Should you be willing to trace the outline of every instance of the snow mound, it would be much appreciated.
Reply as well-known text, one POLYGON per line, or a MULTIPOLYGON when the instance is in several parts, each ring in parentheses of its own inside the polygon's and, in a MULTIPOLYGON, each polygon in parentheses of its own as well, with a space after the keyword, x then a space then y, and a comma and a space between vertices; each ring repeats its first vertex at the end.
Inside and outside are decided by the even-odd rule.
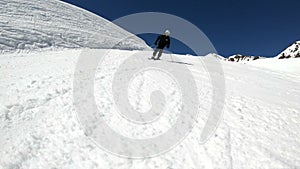
POLYGON ((300 58, 300 41, 296 41, 298 42, 295 42, 285 50, 279 54, 276 58, 281 59, 296 58, 300 58))
POLYGON ((148 48, 144 41, 139 38, 115 25, 103 18, 77 7, 58 0, 2 0, 0 3, 0 31, 0 51, 31 50, 35 49, 50 48, 110 48, 112 47, 118 49, 139 50, 148 48), (131 37, 124 40, 122 40, 126 37, 131 37))

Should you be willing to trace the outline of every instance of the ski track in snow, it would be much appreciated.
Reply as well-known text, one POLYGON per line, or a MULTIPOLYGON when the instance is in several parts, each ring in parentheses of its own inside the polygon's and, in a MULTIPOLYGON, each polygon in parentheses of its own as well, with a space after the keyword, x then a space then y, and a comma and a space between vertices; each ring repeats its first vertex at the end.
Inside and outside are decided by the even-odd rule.
MULTIPOLYGON (((184 141, 170 152, 157 157, 137 160, 120 158, 110 154, 93 144, 85 135, 83 129, 77 120, 72 97, 72 87, 73 73, 81 50, 66 50, 28 54, 9 54, 0 56, 0 104, 0 141, 1 145, 0 152, 0 168, 8 169, 17 168, 98 168, 108 169, 149 168, 187 169, 196 168, 253 168, 257 169, 276 168, 290 168, 295 169, 300 167, 300 131, 299 127, 300 113, 300 106, 298 102, 300 98, 300 83, 299 72, 293 71, 283 74, 276 69, 265 68, 262 63, 249 65, 222 62, 226 81, 226 102, 223 117, 216 132, 209 141, 202 145, 200 144, 201 124, 206 120, 206 116, 200 116, 195 127, 184 141)), ((208 75, 198 59, 194 57, 175 55, 183 61, 193 65, 188 65, 194 76, 197 83, 202 107, 204 111, 209 111, 212 88, 210 84, 208 75)), ((109 55, 123 56, 132 54, 128 51, 114 50, 109 55)), ((166 65, 175 63, 167 62, 167 56, 163 56, 163 61, 166 65)), ((289 65, 299 64, 300 60, 294 59, 289 65)), ((136 102, 138 107, 144 104, 142 99, 136 102)), ((143 83, 137 90, 142 90, 143 83)), ((123 133, 130 132, 124 129, 123 133)), ((111 100, 107 99, 106 104, 111 100)), ((268 62, 267 58, 264 62, 268 62)))

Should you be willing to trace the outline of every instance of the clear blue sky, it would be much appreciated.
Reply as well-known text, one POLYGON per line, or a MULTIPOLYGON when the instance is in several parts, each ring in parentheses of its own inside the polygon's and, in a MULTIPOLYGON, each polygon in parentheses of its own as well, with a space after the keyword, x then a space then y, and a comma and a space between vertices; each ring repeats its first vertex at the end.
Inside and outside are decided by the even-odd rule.
MULTIPOLYGON (((161 12, 173 14, 183 18, 198 26, 209 38, 217 50, 220 55, 227 56, 238 53, 248 55, 275 56, 293 42, 300 39, 300 23, 299 18, 300 8, 300 0, 251 0, 247 1, 243 0, 152 0, 150 1, 144 0, 64 0, 63 1, 76 5, 101 16, 109 20, 113 20, 126 15, 139 12, 161 12)), ((177 41, 173 41, 170 50, 175 53, 192 53, 188 48, 177 41)), ((144 35, 140 36, 150 45, 153 44, 156 35, 144 35)))

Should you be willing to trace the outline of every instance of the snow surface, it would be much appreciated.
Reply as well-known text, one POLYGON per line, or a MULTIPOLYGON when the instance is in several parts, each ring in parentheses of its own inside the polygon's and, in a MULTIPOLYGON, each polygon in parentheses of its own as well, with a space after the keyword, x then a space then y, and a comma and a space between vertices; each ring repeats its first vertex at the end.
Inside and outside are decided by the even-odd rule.
MULTIPOLYGON (((209 110, 212 91, 209 75, 200 60, 205 58, 180 55, 173 55, 174 60, 180 59, 181 63, 185 63, 192 72, 197 83, 201 110, 198 120, 199 121, 185 140, 169 152, 153 158, 139 159, 126 159, 111 154, 98 147, 85 135, 82 127, 78 122, 73 104, 73 75, 81 50, 65 50, 61 51, 38 52, 26 54, 6 54, 0 56, 0 145, 0 168, 6 169, 17 168, 31 169, 42 168, 101 168, 105 169, 152 168, 192 169, 205 168, 252 168, 259 169, 288 168, 295 169, 300 167, 300 103, 300 73, 297 67, 300 63, 300 59, 283 62, 278 61, 274 64, 274 59, 264 59, 260 61, 254 61, 249 64, 238 64, 225 61, 221 62, 224 70, 226 82, 226 99, 223 117, 215 134, 204 145, 200 144, 200 136, 202 129, 201 122, 207 118, 205 112, 209 110), (286 67, 292 68, 287 72, 286 67)), ((109 71, 116 70, 123 57, 138 53, 135 51, 111 50, 108 55, 115 58, 115 62, 108 63, 109 71)), ((133 136, 140 131, 119 124, 118 119, 108 115, 108 123, 117 131, 123 134, 133 136)), ((98 106, 112 104, 111 99, 105 98, 101 94, 96 94, 96 100, 101 100, 98 106)), ((169 55, 163 54, 162 61, 166 66, 174 64, 179 67, 183 65, 178 62, 171 63, 169 55)), ((95 81, 109 78, 110 74, 107 72, 104 77, 97 77, 95 81)), ((140 57, 147 57, 150 53, 146 52, 139 52, 140 57)), ((163 128, 171 124, 167 123, 162 126, 154 126, 163 128)), ((146 130, 151 129, 151 126, 147 126, 146 130)), ((214 71, 214 65, 209 65, 214 71)), ((113 112, 109 108, 106 112, 113 112)), ((145 62, 154 62, 146 59, 145 62)), ((141 104, 144 100, 138 100, 141 104)), ((167 89, 171 87, 167 85, 167 89)))
POLYGON ((283 75, 290 74, 299 75, 300 73, 299 65, 296 63, 300 62, 298 58, 292 58, 288 59, 280 60, 276 58, 269 58, 267 59, 262 59, 256 60, 252 62, 248 62, 247 64, 263 68, 278 72, 279 73, 283 75))
POLYGON ((91 48, 107 48, 128 49, 132 50, 137 49, 147 49, 148 47, 143 40, 122 29, 103 18, 75 6, 56 0, 0 0, 0 52, 22 50, 29 50, 45 48, 80 48, 84 47, 91 48), (123 39, 126 37, 130 37, 125 40, 123 39))

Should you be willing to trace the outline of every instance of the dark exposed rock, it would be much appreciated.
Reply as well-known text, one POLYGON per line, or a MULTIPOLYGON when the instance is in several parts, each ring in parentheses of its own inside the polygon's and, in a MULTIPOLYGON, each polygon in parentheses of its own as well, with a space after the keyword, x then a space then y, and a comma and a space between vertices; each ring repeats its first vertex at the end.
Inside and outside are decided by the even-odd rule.
POLYGON ((300 41, 298 41, 294 43, 287 48, 276 57, 279 59, 284 59, 295 58, 299 58, 300 56, 299 57, 300 53, 300 41))
POLYGON ((234 62, 246 62, 256 60, 262 58, 258 56, 246 56, 238 54, 236 55, 230 56, 227 60, 227 61, 234 62))

